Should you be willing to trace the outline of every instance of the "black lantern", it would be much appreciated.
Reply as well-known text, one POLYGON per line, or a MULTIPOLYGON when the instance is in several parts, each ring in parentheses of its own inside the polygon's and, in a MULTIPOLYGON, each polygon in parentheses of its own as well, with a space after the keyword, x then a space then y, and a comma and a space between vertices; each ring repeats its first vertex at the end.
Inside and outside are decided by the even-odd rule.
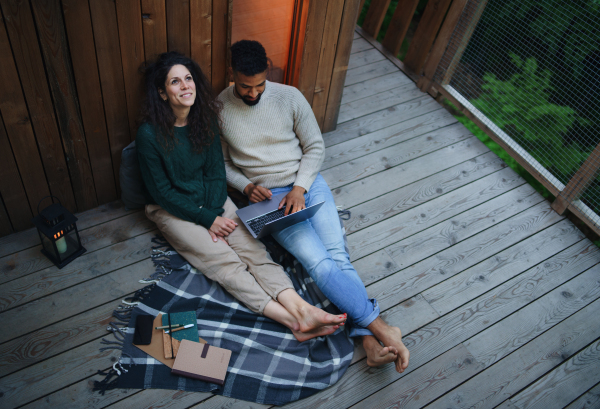
POLYGON ((38 206, 38 215, 31 220, 35 225, 38 231, 42 244, 42 253, 47 257, 60 269, 85 252, 86 248, 82 247, 76 224, 77 218, 59 203, 53 203, 40 212, 39 206, 44 199, 54 197, 54 196, 43 197, 38 206))

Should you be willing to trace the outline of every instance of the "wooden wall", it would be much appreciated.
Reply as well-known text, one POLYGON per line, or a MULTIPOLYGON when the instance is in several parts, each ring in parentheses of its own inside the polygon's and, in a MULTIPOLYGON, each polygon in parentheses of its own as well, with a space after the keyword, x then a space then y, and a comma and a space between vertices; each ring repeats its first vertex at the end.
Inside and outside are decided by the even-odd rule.
MULTIPOLYGON (((55 194, 71 212, 80 212, 117 199, 120 195, 119 172, 121 152, 135 137, 142 90, 140 67, 144 61, 168 50, 177 50, 197 60, 218 93, 227 83, 228 50, 231 40, 232 0, 0 0, 0 236, 31 227, 31 219, 37 212, 37 205, 44 196, 55 194)), ((311 0, 298 86, 311 104, 322 128, 326 131, 335 127, 358 8, 359 0, 311 0)))
POLYGON ((226 79, 229 0, 92 0, 0 0, 2 23, 0 27, 0 142, 0 235, 28 228, 42 196, 53 194, 71 211, 79 212, 119 198, 119 170, 121 150, 135 138, 138 113, 142 92, 140 66, 146 60, 168 50, 176 50, 197 59, 217 90, 224 89, 226 79))

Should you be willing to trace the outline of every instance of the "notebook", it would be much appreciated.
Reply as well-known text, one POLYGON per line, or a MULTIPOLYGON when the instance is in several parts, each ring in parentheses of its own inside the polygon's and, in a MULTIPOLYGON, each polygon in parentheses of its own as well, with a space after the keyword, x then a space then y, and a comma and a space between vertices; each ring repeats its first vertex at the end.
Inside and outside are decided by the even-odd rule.
POLYGON ((228 366, 231 356, 231 351, 223 348, 212 346, 206 343, 202 344, 186 340, 182 340, 172 370, 172 374, 198 379, 204 381, 223 385, 226 375, 228 366))
POLYGON ((279 203, 288 194, 284 192, 278 195, 274 196, 269 200, 262 201, 237 210, 236 213, 254 238, 261 238, 274 232, 282 230, 290 226, 313 217, 323 204, 324 202, 317 203, 304 209, 286 216, 283 215, 284 209, 278 209, 279 203))

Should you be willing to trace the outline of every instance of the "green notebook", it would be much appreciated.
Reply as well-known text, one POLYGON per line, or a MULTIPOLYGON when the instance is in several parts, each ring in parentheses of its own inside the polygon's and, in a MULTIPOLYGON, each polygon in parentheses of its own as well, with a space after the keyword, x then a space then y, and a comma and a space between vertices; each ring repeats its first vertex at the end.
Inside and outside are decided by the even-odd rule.
POLYGON ((193 326, 182 330, 176 331, 172 333, 172 338, 180 341, 184 339, 189 340, 193 342, 199 342, 198 337, 197 320, 195 311, 186 311, 188 312, 171 313, 167 314, 163 314, 162 319, 162 325, 165 326, 169 325, 169 316, 171 321, 171 325, 179 324, 183 326, 190 324, 193 324, 193 326))

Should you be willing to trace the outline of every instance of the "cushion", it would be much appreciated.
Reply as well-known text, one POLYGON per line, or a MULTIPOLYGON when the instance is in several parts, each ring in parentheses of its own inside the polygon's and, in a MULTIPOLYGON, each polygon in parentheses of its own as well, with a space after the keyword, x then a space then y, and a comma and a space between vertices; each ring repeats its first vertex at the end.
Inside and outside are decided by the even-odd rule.
POLYGON ((146 203, 146 198, 144 192, 144 185, 139 167, 135 142, 134 140, 133 142, 123 149, 122 153, 120 169, 120 175, 121 199, 127 209, 136 209, 144 207, 146 203))

